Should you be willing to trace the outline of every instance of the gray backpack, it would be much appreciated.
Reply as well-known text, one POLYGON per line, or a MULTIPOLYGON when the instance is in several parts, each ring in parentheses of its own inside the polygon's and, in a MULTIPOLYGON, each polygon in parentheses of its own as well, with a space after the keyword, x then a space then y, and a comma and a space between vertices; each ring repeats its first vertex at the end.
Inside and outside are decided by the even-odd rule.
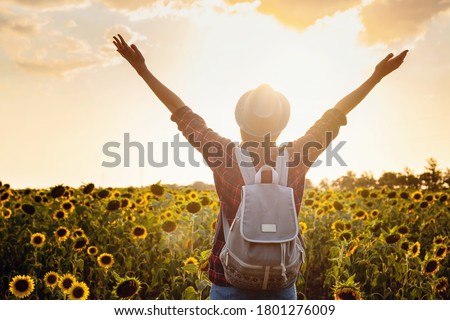
POLYGON ((288 170, 287 166, 288 156, 287 151, 277 157, 276 170, 270 166, 264 165, 257 173, 254 167, 250 156, 243 153, 242 149, 235 147, 236 158, 245 184, 242 188, 241 202, 231 227, 223 213, 221 217, 224 232, 225 244, 220 254, 220 259, 224 269, 227 282, 238 288, 256 290, 276 290, 289 287, 296 282, 300 267, 304 259, 304 249, 299 238, 298 220, 293 195, 293 189, 287 186, 288 170), (261 175, 264 170, 270 171, 272 175, 272 183, 261 183, 261 175))

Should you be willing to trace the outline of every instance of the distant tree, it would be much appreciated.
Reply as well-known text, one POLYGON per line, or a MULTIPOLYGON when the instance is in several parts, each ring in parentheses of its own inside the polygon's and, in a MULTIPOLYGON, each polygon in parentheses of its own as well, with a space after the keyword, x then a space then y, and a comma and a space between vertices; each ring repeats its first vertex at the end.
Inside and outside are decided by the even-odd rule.
POLYGON ((305 181, 305 185, 304 188, 306 189, 315 187, 314 186, 314 185, 310 179, 306 179, 305 181))
POLYGON ((321 190, 326 190, 330 189, 330 182, 328 178, 326 178, 322 179, 319 183, 318 188, 323 189, 321 190))
POLYGON ((392 172, 384 172, 378 180, 378 184, 381 186, 389 187, 394 189, 399 187, 399 178, 398 180, 399 175, 398 173, 392 172))
POLYGON ((414 174, 413 170, 407 167, 405 167, 403 173, 398 175, 397 180, 398 178, 398 184, 402 187, 406 188, 415 189, 419 188, 421 184, 421 180, 414 174))
POLYGON ((372 172, 365 172, 356 180, 355 185, 356 187, 365 188, 371 188, 376 186, 377 184, 376 178, 375 180, 372 172))
POLYGON ((332 186, 339 189, 347 190, 351 190, 355 188, 356 179, 356 174, 352 171, 347 171, 347 174, 337 179, 332 182, 332 186))
POLYGON ((445 174, 443 176, 443 188, 447 189, 450 188, 450 169, 448 168, 447 167, 445 174))
POLYGON ((419 176, 421 177, 419 177, 421 181, 423 186, 424 186, 429 190, 434 191, 439 190, 441 186, 443 183, 443 175, 442 171, 437 168, 438 166, 437 160, 433 158, 429 158, 428 160, 427 158, 427 164, 425 167, 426 171, 419 176))

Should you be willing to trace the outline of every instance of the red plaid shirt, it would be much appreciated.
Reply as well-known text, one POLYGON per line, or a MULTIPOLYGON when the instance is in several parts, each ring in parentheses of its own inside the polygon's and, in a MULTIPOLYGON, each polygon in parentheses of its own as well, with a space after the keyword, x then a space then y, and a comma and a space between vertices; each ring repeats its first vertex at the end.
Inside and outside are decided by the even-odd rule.
MULTIPOLYGON (((231 225, 241 201, 241 188, 244 184, 234 153, 234 143, 229 139, 222 137, 206 126, 205 121, 188 107, 183 107, 173 113, 171 120, 177 123, 179 129, 192 146, 201 152, 206 162, 212 170, 216 189, 220 202, 219 218, 222 211, 231 225)), ((330 109, 308 130, 304 136, 292 142, 287 148, 290 160, 297 165, 289 166, 288 185, 293 189, 297 212, 300 212, 301 204, 304 190, 305 176, 310 166, 338 133, 340 126, 346 125, 346 116, 337 109, 330 109)), ((224 245, 223 225, 218 220, 211 252, 209 259, 209 278, 215 285, 228 286, 219 257, 220 253, 224 245)), ((275 159, 279 152, 279 148, 270 148, 271 159, 275 159)), ((264 159, 255 165, 257 171, 264 163, 264 159)))

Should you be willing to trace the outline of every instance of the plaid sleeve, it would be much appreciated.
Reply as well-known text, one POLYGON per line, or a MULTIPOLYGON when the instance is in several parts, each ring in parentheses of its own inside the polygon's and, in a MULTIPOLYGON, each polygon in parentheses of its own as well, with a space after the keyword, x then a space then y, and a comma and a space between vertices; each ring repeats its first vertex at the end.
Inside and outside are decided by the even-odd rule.
POLYGON ((317 120, 313 126, 308 130, 304 136, 293 142, 294 152, 299 153, 302 157, 302 162, 309 168, 318 157, 328 146, 334 138, 338 135, 340 127, 347 124, 347 120, 346 115, 339 110, 334 108, 333 108, 326 111, 319 120, 317 120))
POLYGON ((232 154, 231 149, 233 145, 232 141, 222 137, 207 126, 203 118, 202 118, 188 107, 186 106, 179 109, 172 114, 171 120, 175 122, 183 135, 192 146, 201 153, 209 167, 214 171, 221 168, 225 168, 227 163, 231 163, 232 159, 232 154))

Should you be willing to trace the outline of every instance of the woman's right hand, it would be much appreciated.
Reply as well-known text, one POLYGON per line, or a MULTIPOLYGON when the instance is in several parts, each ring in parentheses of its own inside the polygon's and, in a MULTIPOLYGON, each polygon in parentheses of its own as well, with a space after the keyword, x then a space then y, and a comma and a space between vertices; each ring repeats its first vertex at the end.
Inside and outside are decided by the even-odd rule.
POLYGON ((132 44, 130 47, 127 43, 119 33, 117 36, 113 36, 114 39, 113 42, 116 47, 118 52, 126 59, 135 70, 139 73, 146 70, 145 59, 141 52, 139 50, 136 45, 132 44))

